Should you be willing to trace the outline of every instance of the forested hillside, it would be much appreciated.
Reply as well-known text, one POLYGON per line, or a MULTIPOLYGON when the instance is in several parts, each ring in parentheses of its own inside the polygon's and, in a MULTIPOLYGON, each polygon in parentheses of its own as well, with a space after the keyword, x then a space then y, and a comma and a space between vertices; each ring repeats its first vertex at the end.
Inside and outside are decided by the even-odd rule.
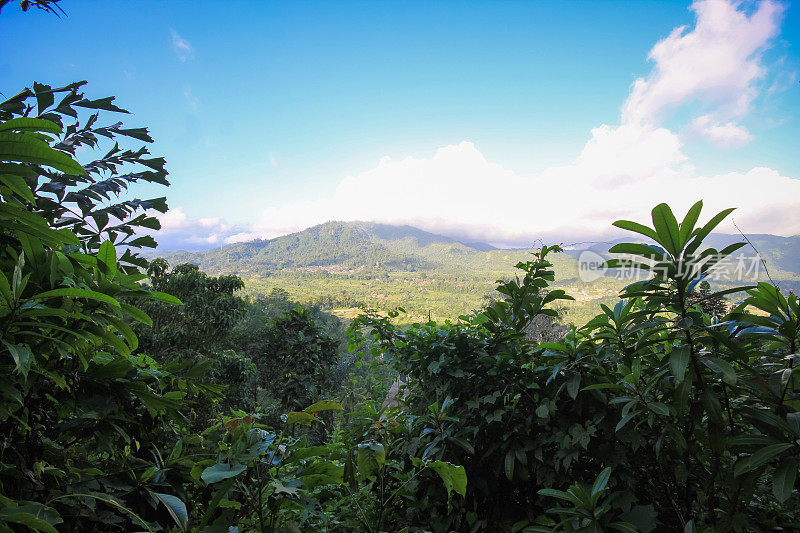
MULTIPOLYGON (((613 225, 630 236, 601 251, 612 255, 599 266, 612 272, 644 272, 643 278, 580 280, 575 257, 557 245, 515 251, 459 242, 412 228, 363 223, 330 223, 278 239, 234 245, 204 254, 147 259, 167 198, 138 199, 139 192, 169 185, 167 157, 151 154, 155 139, 110 97, 93 95, 87 81, 55 86, 36 81, 0 102, 0 533, 43 532, 500 533, 796 531, 800 522, 800 373, 800 298, 786 283, 796 273, 797 239, 758 235, 750 239, 776 268, 771 281, 708 283, 715 268, 745 250, 749 243, 712 233, 735 211, 709 212, 700 199, 682 214, 653 197, 649 220, 617 220, 613 225), (325 309, 338 306, 337 291, 352 304, 364 293, 371 298, 347 324, 325 309), (583 321, 566 306, 580 297, 595 302, 597 312, 583 321), (455 320, 440 321, 432 309, 437 305, 462 306, 455 320), (330 301, 297 300, 300 289, 330 301)), ((21 5, 59 12, 51 0, 37 0, 21 5)))
MULTIPOLYGON (((482 243, 463 244, 445 236, 432 234, 412 227, 360 222, 330 222, 300 232, 272 239, 230 245, 205 251, 191 252, 150 251, 149 256, 163 256, 173 264, 191 262, 214 274, 237 274, 245 281, 245 292, 254 296, 268 294, 274 287, 285 290, 298 301, 322 307, 345 318, 356 317, 360 306, 387 312, 401 305, 408 313, 398 318, 405 323, 430 317, 455 320, 464 312, 478 309, 493 297, 495 282, 515 275, 514 264, 530 259, 533 249, 502 250, 482 243)), ((615 278, 613 270, 591 278, 582 278, 579 269, 580 254, 590 251, 610 260, 609 249, 625 239, 573 247, 551 260, 556 264, 555 285, 566 290, 575 300, 563 303, 563 321, 580 326, 601 310, 601 304, 612 305, 616 294, 629 282, 615 278)), ((731 287, 739 254, 746 259, 747 269, 755 267, 753 281, 767 281, 771 278, 785 288, 797 290, 800 286, 800 237, 783 238, 770 235, 746 235, 750 243, 729 260, 729 275, 712 279, 714 287, 731 287), (768 269, 758 259, 760 253, 768 269)), ((740 240, 741 236, 714 233, 708 237, 708 246, 722 248, 740 240)), ((639 242, 654 242, 643 237, 639 242)))

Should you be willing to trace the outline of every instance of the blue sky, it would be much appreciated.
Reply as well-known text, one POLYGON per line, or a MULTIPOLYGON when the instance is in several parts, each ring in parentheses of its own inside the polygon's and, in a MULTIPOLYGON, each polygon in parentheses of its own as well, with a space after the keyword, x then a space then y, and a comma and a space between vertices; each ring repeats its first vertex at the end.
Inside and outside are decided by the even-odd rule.
POLYGON ((751 231, 799 233, 800 161, 796 153, 800 131, 800 8, 785 2, 666 2, 130 2, 63 0, 66 17, 21 12, 10 4, 0 17, 0 91, 9 96, 35 80, 56 85, 86 78, 90 97, 116 95, 118 104, 134 112, 125 124, 149 127, 156 140, 151 152, 167 157, 172 187, 137 190, 138 195, 166 195, 174 211, 164 219, 163 245, 191 248, 289 232, 330 219, 367 219, 412 223, 433 231, 521 245, 536 237, 603 233, 617 216, 641 216, 663 199, 682 205, 701 197, 713 206, 741 205, 741 219, 751 231), (661 59, 647 56, 663 41, 661 59), (749 187, 764 189, 761 195, 746 194, 749 187))

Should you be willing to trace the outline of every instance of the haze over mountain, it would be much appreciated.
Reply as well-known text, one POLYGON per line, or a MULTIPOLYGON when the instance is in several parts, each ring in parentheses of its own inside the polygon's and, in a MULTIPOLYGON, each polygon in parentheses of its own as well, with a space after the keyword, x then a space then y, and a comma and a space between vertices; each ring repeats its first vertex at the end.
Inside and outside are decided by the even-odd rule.
MULTIPOLYGON (((202 251, 181 251, 159 250, 149 254, 153 256, 164 256, 172 263, 191 262, 210 272, 252 274, 283 270, 318 269, 340 273, 365 268, 412 271, 464 271, 485 269, 495 262, 498 268, 503 268, 502 262, 509 252, 527 254, 527 249, 501 249, 485 243, 465 243, 449 237, 432 233, 407 225, 395 225, 366 222, 348 222, 332 221, 298 232, 268 240, 255 240, 202 251)), ((743 253, 751 255, 758 251, 770 267, 778 271, 800 273, 800 236, 784 237, 766 234, 752 234, 746 236, 753 245, 744 247, 743 253)), ((566 254, 575 258, 585 249, 604 255, 615 243, 639 240, 632 234, 627 237, 601 242, 584 241, 570 247, 566 254)), ((707 238, 708 245, 718 249, 743 239, 741 235, 714 233, 707 238)))
POLYGON ((298 232, 268 240, 255 240, 202 251, 158 251, 149 255, 162 255, 174 262, 193 262, 205 269, 235 272, 320 267, 340 266, 345 269, 353 269, 361 267, 381 267, 387 269, 422 270, 432 270, 469 255, 499 250, 487 243, 463 243, 449 237, 432 233, 406 225, 394 225, 365 222, 346 222, 332 221, 298 232))

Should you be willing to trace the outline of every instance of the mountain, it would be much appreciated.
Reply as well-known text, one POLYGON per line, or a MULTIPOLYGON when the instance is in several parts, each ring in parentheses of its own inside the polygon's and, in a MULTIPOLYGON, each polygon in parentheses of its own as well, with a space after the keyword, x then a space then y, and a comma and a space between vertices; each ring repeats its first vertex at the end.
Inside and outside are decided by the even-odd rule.
MULTIPOLYGON (((333 221, 274 239, 244 242, 198 252, 176 251, 155 251, 150 256, 163 256, 173 264, 191 262, 212 273, 260 274, 277 271, 303 270, 307 271, 350 272, 362 269, 379 269, 385 271, 491 271, 506 270, 496 261, 509 261, 526 260, 531 250, 502 250, 485 243, 468 243, 406 225, 395 225, 366 222, 345 222, 333 221)), ((766 234, 750 234, 745 238, 751 242, 739 252, 751 256, 757 251, 765 260, 770 270, 782 278, 800 276, 800 236, 782 237, 766 234)), ((642 240, 634 235, 567 251, 567 255, 577 259, 586 249, 604 256, 615 243, 642 240)), ((743 239, 742 235, 724 234, 712 234, 705 240, 709 246, 719 249, 743 239)))
MULTIPOLYGON (((494 288, 498 279, 507 279, 517 274, 514 265, 531 259, 531 250, 498 249, 483 243, 467 243, 412 227, 362 222, 330 222, 271 240, 257 240, 199 252, 157 251, 155 255, 164 257, 173 265, 188 262, 194 263, 210 274, 237 274, 245 280, 245 291, 251 294, 268 294, 274 288, 285 289, 296 301, 322 306, 348 317, 347 310, 363 305, 383 311, 403 306, 408 312, 407 320, 420 320, 428 317, 453 319, 482 305, 496 295, 494 288)), ((632 236, 548 256, 554 264, 555 286, 565 289, 576 301, 565 304, 567 321, 580 325, 599 312, 599 303, 614 304, 618 292, 631 280, 605 276, 588 277, 579 269, 581 254, 587 250, 603 255, 617 242, 637 242, 636 236, 632 236)), ((770 276, 784 289, 800 290, 800 236, 786 238, 769 235, 749 235, 748 238, 768 264, 770 276)), ((741 235, 711 234, 705 242, 718 249, 742 239, 741 235)), ((757 259, 748 264, 757 264, 760 281, 767 279, 757 259)), ((752 248, 744 247, 741 253, 753 258, 752 248)), ((736 281, 717 280, 721 285, 742 284, 736 281)))
POLYGON ((257 272, 302 269, 340 270, 345 271, 367 268, 414 271, 421 270, 435 270, 471 254, 497 250, 490 245, 483 243, 462 243, 448 237, 431 233, 409 226, 401 226, 364 222, 328 222, 302 231, 268 240, 262 240, 233 244, 210 250, 195 252, 176 251, 155 253, 166 258, 173 264, 188 262, 196 263, 206 271, 244 274, 257 272))

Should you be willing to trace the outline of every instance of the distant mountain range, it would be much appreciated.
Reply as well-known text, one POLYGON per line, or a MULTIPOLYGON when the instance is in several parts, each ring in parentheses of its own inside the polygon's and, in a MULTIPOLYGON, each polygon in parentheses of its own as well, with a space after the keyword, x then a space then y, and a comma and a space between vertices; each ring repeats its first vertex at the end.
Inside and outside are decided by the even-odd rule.
MULTIPOLYGON (((210 275, 235 274, 244 278, 246 292, 254 295, 267 294, 275 288, 285 289, 297 301, 330 309, 344 318, 353 317, 357 306, 366 305, 375 309, 390 310, 400 306, 408 310, 407 320, 425 319, 429 316, 453 319, 485 304, 488 298, 496 297, 494 282, 514 276, 517 262, 530 260, 532 250, 500 249, 484 243, 468 243, 413 227, 363 222, 329 222, 299 232, 272 239, 233 244, 214 249, 193 252, 156 250, 148 255, 164 257, 173 265, 188 262, 197 264, 210 275)), ((600 302, 613 305, 620 290, 631 281, 607 276, 589 278, 581 273, 578 257, 586 249, 604 256, 617 241, 637 242, 636 235, 613 241, 593 244, 550 256, 556 276, 555 285, 566 290, 576 300, 564 304, 566 320, 581 326, 600 310, 600 302)), ((783 238, 771 235, 748 235, 749 239, 769 265, 770 275, 782 288, 800 291, 800 237, 783 238)), ((706 242, 717 249, 742 239, 736 235, 714 234, 706 242)), ((743 253, 752 257, 753 250, 745 247, 743 253)))
POLYGON ((464 243, 448 237, 427 232, 414 227, 363 222, 328 222, 299 232, 267 240, 259 240, 228 245, 218 248, 195 252, 179 251, 157 251, 149 255, 166 257, 171 263, 191 262, 197 264, 204 270, 242 273, 244 272, 337 266, 349 270, 361 268, 380 268, 392 270, 435 270, 446 265, 457 264, 459 259, 474 254, 496 251, 495 247, 485 243, 464 243))
MULTIPOLYGON (((338 267, 343 270, 377 268, 385 270, 430 271, 476 268, 494 270, 487 262, 487 258, 494 257, 499 259, 510 254, 529 253, 525 250, 503 250, 485 243, 475 242, 467 243, 406 225, 394 225, 364 222, 328 222, 299 232, 267 240, 258 240, 201 251, 154 251, 149 255, 166 257, 172 264, 193 262, 205 270, 214 272, 245 273, 338 267)), ((800 275, 800 236, 782 237, 766 234, 750 234, 747 238, 775 272, 800 275)), ((604 255, 615 243, 636 240, 635 234, 611 241, 589 245, 567 251, 570 256, 576 257, 585 249, 604 255)), ((741 235, 712 234, 705 240, 708 245, 718 249, 743 239, 741 235)), ((748 245, 742 250, 752 255, 753 249, 748 245)))

